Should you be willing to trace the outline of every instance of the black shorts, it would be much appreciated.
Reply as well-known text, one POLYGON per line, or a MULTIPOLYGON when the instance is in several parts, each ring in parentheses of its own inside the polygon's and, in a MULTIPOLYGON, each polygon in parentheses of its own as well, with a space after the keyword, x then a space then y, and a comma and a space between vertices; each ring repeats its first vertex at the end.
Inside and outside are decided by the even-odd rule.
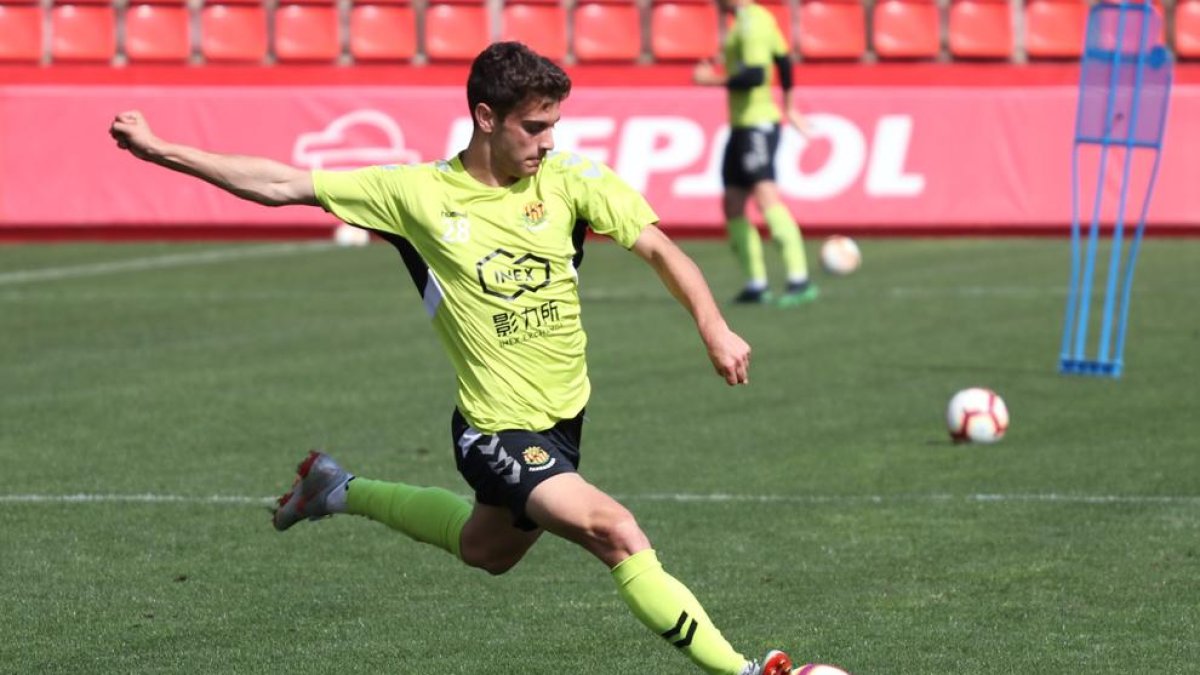
POLYGON ((733 187, 750 189, 760 181, 775 181, 775 172, 774 159, 780 142, 781 127, 778 123, 753 127, 732 127, 725 151, 722 170, 722 179, 726 188, 733 187))
POLYGON ((456 407, 453 415, 451 428, 457 468, 475 493, 475 500, 481 504, 506 507, 512 512, 515 526, 527 532, 539 528, 525 513, 526 502, 535 487, 552 476, 577 472, 580 458, 580 444, 584 411, 573 418, 561 421, 545 431, 506 430, 490 435, 474 430, 456 407))

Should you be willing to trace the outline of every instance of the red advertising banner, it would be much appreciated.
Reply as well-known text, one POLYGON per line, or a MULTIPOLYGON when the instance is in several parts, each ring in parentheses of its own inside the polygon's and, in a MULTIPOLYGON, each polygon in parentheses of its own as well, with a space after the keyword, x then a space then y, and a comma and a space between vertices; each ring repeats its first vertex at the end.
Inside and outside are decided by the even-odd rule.
MULTIPOLYGON (((117 150, 106 132, 114 113, 129 109, 143 110, 158 136, 218 152, 260 155, 312 169, 438 160, 463 148, 472 130, 462 87, 292 86, 164 86, 0 85, 0 226, 266 226, 282 228, 332 225, 329 215, 304 206, 270 209, 241 201, 195 179, 144 164, 117 150)), ((809 139, 787 128, 776 161, 780 190, 802 225, 817 229, 965 231, 974 228, 1062 231, 1070 221, 1072 136, 1077 102, 1075 87, 827 86, 802 90, 816 133, 809 139)), ((636 88, 579 88, 563 106, 564 118, 556 128, 557 149, 583 153, 606 163, 649 198, 667 227, 720 231, 720 161, 727 130, 722 91, 689 87, 636 88)), ((1149 212, 1149 223, 1161 229, 1200 227, 1200 85, 1177 85, 1172 99, 1159 178, 1149 212)), ((1096 157, 1085 154, 1081 167, 1086 201, 1100 186, 1111 218, 1124 167, 1120 153, 1111 153, 1105 177, 1097 176, 1096 157)), ((1138 208, 1150 165, 1145 154, 1133 153, 1129 212, 1138 208)))

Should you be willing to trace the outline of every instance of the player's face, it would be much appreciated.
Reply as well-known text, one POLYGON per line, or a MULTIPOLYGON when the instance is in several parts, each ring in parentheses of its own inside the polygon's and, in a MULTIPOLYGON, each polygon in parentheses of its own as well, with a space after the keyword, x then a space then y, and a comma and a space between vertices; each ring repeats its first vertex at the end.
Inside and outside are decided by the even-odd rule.
POLYGON ((506 116, 491 138, 493 159, 507 175, 520 179, 535 174, 546 154, 554 147, 553 128, 560 118, 560 101, 548 99, 533 99, 521 104, 506 116))

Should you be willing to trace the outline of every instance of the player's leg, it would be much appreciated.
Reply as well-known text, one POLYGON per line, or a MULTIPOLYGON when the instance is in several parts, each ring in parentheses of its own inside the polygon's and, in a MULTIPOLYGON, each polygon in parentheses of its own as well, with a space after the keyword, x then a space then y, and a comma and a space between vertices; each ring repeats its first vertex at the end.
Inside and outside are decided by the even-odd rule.
POLYGON ((512 513, 508 508, 477 503, 474 508, 462 531, 460 558, 468 565, 482 569, 494 575, 504 574, 519 562, 542 534, 543 529, 523 530, 514 526, 512 513))
POLYGON ((798 304, 815 298, 816 287, 810 285, 806 255, 801 231, 789 210, 781 199, 775 179, 774 158, 778 148, 780 137, 779 124, 770 128, 756 129, 751 144, 757 148, 762 148, 769 158, 765 163, 757 165, 754 171, 752 193, 756 203, 766 222, 773 241, 781 253, 787 276, 787 286, 781 302, 787 304, 798 304))
POLYGON ((689 589, 664 570, 649 542, 633 515, 617 501, 589 483, 576 473, 565 473, 543 481, 530 494, 526 507, 528 516, 547 530, 582 546, 609 567, 621 597, 641 623, 682 652, 706 673, 726 675, 757 675, 763 672, 788 673, 783 664, 787 656, 775 657, 775 671, 765 671, 736 651, 721 634, 689 589))
POLYGON ((737 303, 757 303, 768 301, 768 283, 761 238, 757 230, 746 217, 746 203, 750 196, 752 183, 748 179, 744 168, 748 150, 747 129, 733 128, 725 149, 722 170, 722 176, 725 188, 722 205, 731 246, 739 265, 745 284, 743 291, 734 299, 737 303))

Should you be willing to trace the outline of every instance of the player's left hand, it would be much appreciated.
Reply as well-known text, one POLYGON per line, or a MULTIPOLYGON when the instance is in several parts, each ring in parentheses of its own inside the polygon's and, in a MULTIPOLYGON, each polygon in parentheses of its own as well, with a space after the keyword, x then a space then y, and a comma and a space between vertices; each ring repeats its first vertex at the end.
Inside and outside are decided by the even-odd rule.
POLYGON ((705 337, 710 359, 719 375, 724 378, 729 385, 748 384, 751 348, 743 339, 727 327, 722 327, 711 336, 705 337))
POLYGON ((698 62, 693 72, 693 82, 700 85, 712 85, 721 83, 722 79, 713 64, 707 60, 698 62))

